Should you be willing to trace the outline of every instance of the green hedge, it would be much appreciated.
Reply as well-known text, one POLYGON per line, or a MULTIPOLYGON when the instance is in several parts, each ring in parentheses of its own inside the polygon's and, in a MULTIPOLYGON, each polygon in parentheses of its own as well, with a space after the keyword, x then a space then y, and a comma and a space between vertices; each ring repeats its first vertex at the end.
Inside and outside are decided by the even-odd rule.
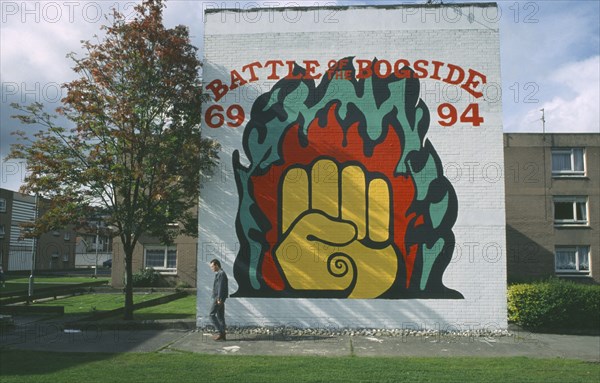
POLYGON ((516 284, 509 287, 508 294, 508 320, 528 329, 547 330, 567 329, 582 330, 600 330, 600 285, 585 285, 558 279, 552 279, 548 281, 526 284, 516 284))
POLYGON ((135 287, 158 287, 160 283, 160 276, 158 272, 151 268, 146 268, 148 269, 143 269, 138 272, 133 274, 132 285, 135 287))

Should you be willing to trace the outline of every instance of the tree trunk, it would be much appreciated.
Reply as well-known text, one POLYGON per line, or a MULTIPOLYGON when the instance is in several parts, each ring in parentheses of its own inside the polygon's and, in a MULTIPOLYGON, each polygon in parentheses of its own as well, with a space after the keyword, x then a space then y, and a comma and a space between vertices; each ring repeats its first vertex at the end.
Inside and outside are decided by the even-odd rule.
POLYGON ((133 320, 133 276, 132 267, 133 249, 129 249, 126 245, 125 254, 126 276, 125 291, 124 320, 133 320))

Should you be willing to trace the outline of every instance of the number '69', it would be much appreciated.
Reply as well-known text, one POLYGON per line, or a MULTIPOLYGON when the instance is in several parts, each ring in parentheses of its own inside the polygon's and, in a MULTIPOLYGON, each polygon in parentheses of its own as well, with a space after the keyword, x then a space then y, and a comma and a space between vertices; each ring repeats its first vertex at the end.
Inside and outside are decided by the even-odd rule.
POLYGON ((229 106, 226 111, 221 105, 216 104, 207 108, 204 120, 208 127, 213 128, 220 128, 225 122, 227 126, 234 128, 241 126, 245 119, 245 113, 243 109, 240 105, 236 104, 229 106), (225 121, 225 117, 227 117, 228 121, 225 121), (222 113, 225 112, 225 115, 222 113))

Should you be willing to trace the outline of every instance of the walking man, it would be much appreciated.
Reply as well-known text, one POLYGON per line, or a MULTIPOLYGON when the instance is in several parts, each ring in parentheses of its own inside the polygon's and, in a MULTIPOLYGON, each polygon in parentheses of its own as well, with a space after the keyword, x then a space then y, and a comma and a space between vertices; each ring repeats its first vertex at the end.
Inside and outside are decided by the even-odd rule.
POLYGON ((213 300, 210 311, 210 317, 219 334, 212 338, 216 341, 226 341, 225 322, 225 301, 228 296, 228 279, 226 273, 222 270, 220 261, 216 259, 212 259, 210 262, 211 271, 215 272, 215 276, 213 288, 212 299, 213 300))

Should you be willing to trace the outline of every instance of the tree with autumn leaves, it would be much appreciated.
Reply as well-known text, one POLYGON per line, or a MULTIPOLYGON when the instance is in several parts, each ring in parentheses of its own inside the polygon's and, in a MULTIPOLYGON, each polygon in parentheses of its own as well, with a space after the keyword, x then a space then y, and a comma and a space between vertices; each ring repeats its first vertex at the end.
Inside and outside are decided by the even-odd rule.
POLYGON ((114 233, 121 241, 125 257, 126 275, 125 319, 133 319, 132 256, 142 234, 152 235, 169 244, 178 234, 197 234, 197 216, 193 208, 197 205, 201 174, 208 174, 216 163, 220 145, 201 136, 201 105, 203 98, 196 47, 191 44, 188 29, 180 25, 168 30, 163 24, 162 15, 165 5, 162 0, 146 0, 135 8, 135 14, 129 21, 115 9, 110 17, 111 25, 102 26, 105 36, 95 42, 83 41, 84 55, 80 59, 74 54, 67 55, 74 61, 73 70, 80 78, 63 85, 66 95, 56 112, 68 122, 66 127, 61 125, 57 116, 45 112, 43 105, 36 103, 27 106, 13 105, 20 113, 15 117, 27 125, 40 125, 44 128, 32 136, 25 132, 18 132, 20 141, 12 146, 9 158, 26 159, 29 172, 21 191, 38 195, 50 201, 45 213, 36 223, 34 233, 40 233, 85 219, 90 209, 99 208, 107 215, 103 219, 114 228, 114 233))

